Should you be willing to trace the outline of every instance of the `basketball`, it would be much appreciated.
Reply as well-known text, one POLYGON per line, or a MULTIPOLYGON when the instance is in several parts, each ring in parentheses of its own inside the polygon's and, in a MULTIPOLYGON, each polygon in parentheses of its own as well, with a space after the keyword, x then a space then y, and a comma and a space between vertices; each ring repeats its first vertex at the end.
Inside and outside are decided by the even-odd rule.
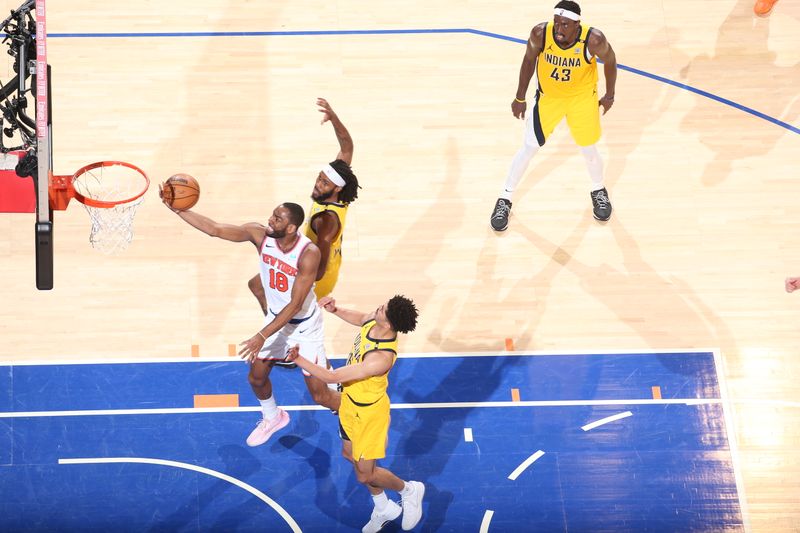
POLYGON ((163 184, 160 187, 160 195, 163 201, 172 208, 182 211, 190 209, 199 201, 200 189, 199 184, 195 178, 187 174, 180 173, 172 176, 163 184))

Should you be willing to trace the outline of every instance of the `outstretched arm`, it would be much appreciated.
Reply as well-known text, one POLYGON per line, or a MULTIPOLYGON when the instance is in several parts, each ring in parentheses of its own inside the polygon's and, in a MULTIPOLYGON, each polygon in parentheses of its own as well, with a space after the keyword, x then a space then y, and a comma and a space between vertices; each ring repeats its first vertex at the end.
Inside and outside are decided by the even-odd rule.
POLYGON ((325 296, 318 301, 318 304, 327 311, 337 316, 343 320, 353 325, 360 326, 362 325, 374 317, 374 312, 366 313, 337 307, 336 304, 335 299, 329 296, 325 296))
POLYGON ((260 245, 267 231, 265 226, 257 223, 249 223, 242 225, 236 225, 220 223, 198 213, 188 210, 184 211, 175 211, 179 217, 194 227, 210 236, 234 242, 251 242, 256 246, 260 245))
POLYGON ((345 383, 385 374, 391 369, 394 353, 384 350, 371 351, 365 360, 356 364, 339 367, 334 370, 325 368, 308 360, 300 354, 298 345, 289 349, 286 361, 292 361, 312 376, 326 383, 345 383))
POLYGON ((330 121, 333 126, 340 148, 336 158, 342 160, 349 165, 351 164, 354 149, 352 139, 348 131, 326 100, 322 98, 317 98, 317 105, 321 108, 318 110, 324 114, 321 124, 330 121))
POLYGON ((603 62, 604 68, 604 75, 606 83, 606 91, 604 96, 599 101, 599 105, 603 106, 603 115, 613 106, 615 93, 615 88, 617 76, 617 65, 615 53, 605 36, 598 30, 594 29, 591 34, 589 41, 589 52, 597 57, 603 62))
POLYGON ((301 308, 314 283, 319 261, 319 250, 315 245, 310 243, 303 252, 299 262, 297 275, 293 284, 290 301, 278 314, 274 319, 252 337, 239 345, 243 348, 238 352, 240 356, 251 362, 255 360, 266 339, 278 331, 292 319, 301 308))
POLYGON ((526 48, 526 52, 521 65, 519 75, 518 85, 515 98, 511 105, 513 114, 516 118, 525 119, 526 106, 526 94, 532 77, 535 70, 539 54, 542 52, 542 44, 544 39, 545 23, 541 23, 532 29, 530 35, 526 48))

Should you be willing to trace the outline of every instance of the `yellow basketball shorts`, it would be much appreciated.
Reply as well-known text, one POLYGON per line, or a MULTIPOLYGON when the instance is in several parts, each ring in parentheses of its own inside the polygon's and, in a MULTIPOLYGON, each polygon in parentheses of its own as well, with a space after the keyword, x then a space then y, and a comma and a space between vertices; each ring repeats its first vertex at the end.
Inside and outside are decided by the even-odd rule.
POLYGON ((592 90, 578 96, 564 97, 548 96, 542 93, 538 93, 533 111, 529 116, 526 132, 526 143, 531 144, 535 141, 539 146, 543 146, 546 140, 562 120, 566 118, 572 137, 579 146, 589 146, 597 143, 601 135, 599 102, 596 90, 592 90))
POLYGON ((344 433, 343 438, 348 438, 352 444, 352 454, 355 461, 362 459, 368 460, 381 459, 386 456, 386 445, 390 421, 390 401, 386 394, 375 403, 367 406, 357 406, 345 391, 342 396, 339 412, 340 425, 344 433))
POLYGON ((314 283, 314 291, 316 298, 319 299, 332 293, 333 289, 334 289, 338 279, 338 275, 341 261, 339 260, 338 262, 329 264, 322 278, 314 283))

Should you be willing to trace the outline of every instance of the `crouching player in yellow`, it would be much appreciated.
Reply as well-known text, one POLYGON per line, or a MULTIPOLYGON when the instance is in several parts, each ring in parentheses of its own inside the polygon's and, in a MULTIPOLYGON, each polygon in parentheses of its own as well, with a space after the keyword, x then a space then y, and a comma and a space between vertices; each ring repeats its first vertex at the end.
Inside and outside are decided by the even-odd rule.
POLYGON ((402 515, 402 529, 411 531, 423 516, 421 503, 425 492, 424 484, 417 481, 404 481, 390 471, 377 465, 377 460, 385 457, 390 419, 390 401, 387 393, 389 373, 397 357, 397 334, 413 331, 416 327, 418 312, 412 300, 398 294, 372 312, 368 313, 338 308, 333 298, 326 297, 319 299, 319 305, 343 320, 360 328, 345 366, 332 370, 317 365, 303 357, 296 346, 290 349, 287 359, 294 362, 313 377, 328 383, 341 383, 343 387, 338 412, 344 457, 353 464, 358 481, 366 486, 372 495, 375 506, 369 522, 362 529, 363 533, 377 532, 387 523, 402 515), (400 492, 402 507, 387 498, 384 488, 400 492))

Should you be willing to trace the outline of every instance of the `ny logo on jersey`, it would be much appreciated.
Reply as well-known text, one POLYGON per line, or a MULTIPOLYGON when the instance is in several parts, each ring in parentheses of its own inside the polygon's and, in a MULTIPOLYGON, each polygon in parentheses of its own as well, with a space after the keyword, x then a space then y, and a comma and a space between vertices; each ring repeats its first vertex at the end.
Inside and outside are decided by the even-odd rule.
POLYGON ((581 53, 581 49, 579 48, 575 48, 574 53, 577 55, 581 53))

